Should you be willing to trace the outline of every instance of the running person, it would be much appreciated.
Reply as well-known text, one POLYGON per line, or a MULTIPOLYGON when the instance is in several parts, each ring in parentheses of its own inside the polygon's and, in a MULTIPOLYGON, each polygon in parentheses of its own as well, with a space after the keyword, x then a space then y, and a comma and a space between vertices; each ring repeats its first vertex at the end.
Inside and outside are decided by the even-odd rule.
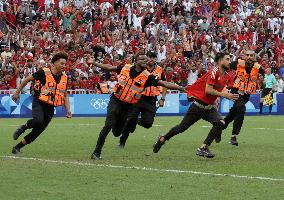
MULTIPOLYGON (((146 88, 142 94, 142 96, 138 103, 133 105, 128 112, 127 121, 128 124, 125 125, 126 129, 122 133, 118 147, 124 148, 126 142, 130 133, 135 131, 137 124, 143 127, 148 129, 152 127, 156 113, 157 109, 156 104, 157 98, 160 94, 160 88, 152 86, 146 88), (127 128, 132 126, 133 130, 127 128), (138 119, 140 113, 142 117, 138 119)), ((147 55, 149 59, 147 69, 151 74, 155 76, 159 79, 165 81, 165 76, 164 76, 162 67, 156 65, 156 59, 157 57, 155 52, 148 52, 147 55)), ((167 88, 162 87, 162 96, 159 101, 159 108, 164 106, 165 97, 167 92, 167 88)))
POLYGON ((213 124, 213 126, 204 142, 203 143, 200 148, 197 149, 196 155, 212 158, 215 156, 214 153, 210 152, 209 147, 218 134, 221 134, 222 128, 225 125, 220 115, 217 110, 214 106, 215 102, 218 97, 224 97, 231 100, 236 100, 239 96, 236 94, 231 94, 223 90, 230 78, 227 73, 229 69, 230 62, 230 58, 229 54, 217 53, 215 60, 217 66, 213 68, 199 79, 191 86, 188 87, 188 98, 194 100, 180 124, 172 128, 167 134, 160 136, 156 142, 153 147, 153 152, 157 154, 161 147, 165 144, 166 140, 169 140, 176 135, 182 133, 195 123, 201 119, 205 120, 213 124))
POLYGON ((22 125, 14 132, 13 137, 14 140, 17 140, 21 134, 22 134, 28 129, 33 129, 29 134, 25 136, 23 140, 15 146, 13 147, 12 152, 13 154, 17 154, 21 153, 20 149, 34 141, 46 128, 51 120, 54 114, 54 107, 64 105, 66 109, 67 114, 65 115, 69 118, 73 117, 70 110, 69 99, 67 92, 67 76, 63 73, 68 56, 66 53, 61 52, 54 55, 51 61, 52 64, 50 69, 48 68, 43 68, 31 75, 25 78, 15 93, 12 97, 13 101, 17 101, 22 90, 26 86, 29 81, 34 81, 34 96, 32 104, 32 113, 33 119, 28 120, 26 124, 22 125))
MULTIPOLYGON (((237 136, 238 136, 241 130, 243 123, 246 108, 245 104, 249 101, 250 95, 255 93, 257 86, 257 82, 259 75, 259 69, 262 67, 254 60, 256 60, 254 51, 249 50, 245 52, 244 60, 239 59, 231 64, 231 69, 236 70, 236 74, 232 90, 231 88, 231 93, 235 94, 239 94, 239 98, 234 102, 233 106, 224 120, 225 121, 225 125, 224 129, 226 129, 229 124, 233 121, 233 126, 232 135, 230 140, 230 144, 238 146, 237 136)), ((221 135, 216 138, 216 142, 221 142, 221 135)))
MULTIPOLYGON (((183 90, 184 88, 171 83, 165 82, 158 79, 152 75, 146 70, 147 64, 148 59, 146 55, 137 55, 134 66, 128 64, 118 67, 105 64, 101 64, 94 62, 93 63, 96 66, 109 71, 115 71, 119 74, 118 78, 118 82, 115 87, 112 95, 111 95, 107 110, 107 114, 105 124, 99 135, 95 149, 91 155, 91 159, 97 160, 101 159, 100 155, 107 136, 112 129, 112 131, 114 136, 116 137, 120 136, 124 126, 128 110, 130 106, 138 102, 145 87, 152 86, 158 86, 158 85, 172 89, 179 90, 183 90)), ((92 60, 88 61, 92 62, 92 60)))

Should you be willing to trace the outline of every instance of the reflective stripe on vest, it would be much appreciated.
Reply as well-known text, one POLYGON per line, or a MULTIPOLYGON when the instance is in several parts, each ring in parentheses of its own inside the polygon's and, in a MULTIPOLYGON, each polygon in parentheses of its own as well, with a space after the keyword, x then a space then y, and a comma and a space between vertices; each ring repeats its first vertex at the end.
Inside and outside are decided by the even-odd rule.
POLYGON ((255 63, 252 69, 250 74, 247 74, 245 67, 245 61, 243 60, 238 60, 238 63, 236 73, 236 78, 234 82, 234 86, 232 87, 236 88, 241 91, 248 94, 252 94, 256 92, 257 82, 258 77, 259 73, 259 69, 260 65, 257 63, 255 63))
MULTIPOLYGON (((160 92, 159 87, 150 86, 150 87, 145 88, 144 92, 142 94, 146 96, 159 96, 160 94, 160 92)), ((155 76, 159 79, 161 79, 163 69, 162 71, 162 68, 159 66, 157 66, 151 74, 155 76)))
POLYGON ((43 68, 45 75, 45 79, 46 83, 41 88, 40 94, 39 96, 39 100, 53 106, 59 106, 64 104, 65 93, 67 88, 67 76, 64 74, 62 74, 61 78, 59 83, 57 84, 53 77, 53 76, 49 68, 43 68))
POLYGON ((108 94, 109 92, 108 85, 105 83, 99 83, 101 91, 103 94, 108 94))
POLYGON ((122 101, 129 103, 137 103, 140 98, 141 98, 141 94, 144 90, 144 86, 150 74, 146 69, 142 72, 136 77, 134 79, 130 78, 130 75, 131 65, 125 65, 122 69, 118 77, 118 82, 114 88, 114 95, 119 99, 122 101))

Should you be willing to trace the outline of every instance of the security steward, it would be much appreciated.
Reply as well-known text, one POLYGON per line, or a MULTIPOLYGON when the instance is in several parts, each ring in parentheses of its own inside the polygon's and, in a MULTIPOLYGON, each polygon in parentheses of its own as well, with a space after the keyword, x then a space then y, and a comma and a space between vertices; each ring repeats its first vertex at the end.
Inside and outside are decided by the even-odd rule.
MULTIPOLYGON (((238 136, 241 130, 243 123, 246 108, 245 104, 249 101, 250 95, 256 92, 257 85, 257 81, 259 76, 259 72, 261 67, 256 61, 255 52, 251 50, 247 50, 245 53, 244 59, 239 59, 231 64, 231 69, 236 70, 236 74, 235 78, 231 92, 235 94, 239 94, 239 98, 234 103, 228 114, 224 120, 226 124, 224 128, 225 130, 229 124, 234 120, 232 134, 230 144, 238 146, 237 136, 238 136)), ((221 141, 221 134, 220 137, 216 138, 217 143, 221 141)))
MULTIPOLYGON (((142 96, 138 103, 133 105, 129 110, 127 119, 127 123, 125 126, 126 129, 122 131, 122 136, 120 137, 120 141, 118 147, 124 148, 126 142, 130 133, 135 131, 137 122, 141 126, 148 129, 152 127, 156 113, 157 109, 156 104, 157 98, 160 94, 160 90, 162 90, 162 96, 159 101, 159 108, 164 106, 165 97, 167 92, 167 88, 150 86, 143 91, 142 96), (132 131, 127 127, 132 127, 133 129, 132 131), (142 117, 138 119, 140 113, 142 117), (134 126, 129 124, 134 124, 134 126)), ((159 79, 164 81, 166 80, 163 71, 162 67, 158 66, 156 63, 157 56, 155 52, 147 52, 148 61, 148 65, 147 70, 153 75, 159 79)))
POLYGON ((71 118, 72 114, 70 110, 69 98, 67 92, 67 77, 64 72, 66 62, 68 58, 67 54, 63 52, 59 52, 54 55, 51 61, 51 68, 43 68, 31 75, 24 79, 15 93, 12 97, 13 101, 17 101, 23 88, 27 85, 28 82, 32 81, 34 82, 33 95, 34 96, 32 104, 32 113, 33 119, 28 120, 26 124, 22 125, 14 132, 13 137, 14 140, 17 140, 21 134, 22 134, 28 129, 33 129, 29 134, 25 136, 23 140, 15 146, 13 147, 12 152, 13 154, 17 154, 21 153, 20 149, 26 145, 32 142, 45 130, 52 118, 54 114, 54 107, 64 105, 66 109, 67 115, 66 113, 67 118, 71 118))
POLYGON ((179 90, 184 90, 184 88, 171 83, 165 82, 160 80, 156 77, 150 74, 146 69, 148 60, 147 56, 143 54, 139 54, 135 56, 135 60, 133 65, 127 64, 123 66, 114 66, 106 64, 102 64, 94 62, 90 58, 89 62, 100 68, 110 71, 116 71, 118 75, 118 82, 115 87, 112 95, 111 95, 107 110, 107 114, 104 126, 100 133, 98 138, 96 147, 91 156, 91 159, 97 160, 101 159, 100 155, 107 136, 112 129, 112 131, 114 136, 116 137, 120 136, 124 126, 128 111, 129 107, 135 104, 140 100, 142 93, 146 87, 153 86, 158 86, 158 85, 172 89, 179 90))

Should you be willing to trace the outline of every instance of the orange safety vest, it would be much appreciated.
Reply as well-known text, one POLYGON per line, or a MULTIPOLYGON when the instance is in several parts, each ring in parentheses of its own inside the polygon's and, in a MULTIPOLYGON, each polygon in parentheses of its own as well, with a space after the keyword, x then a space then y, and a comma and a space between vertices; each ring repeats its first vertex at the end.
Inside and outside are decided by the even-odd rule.
POLYGON ((108 85, 105 83, 99 83, 101 92, 103 93, 101 94, 108 94, 109 92, 108 85))
MULTIPOLYGON (((146 96, 158 96, 160 95, 160 91, 159 89, 161 88, 157 87, 152 86, 145 88, 145 89, 142 94, 146 96)), ((163 70, 160 66, 157 66, 151 74, 155 76, 159 79, 161 79, 162 74, 163 70)))
POLYGON ((45 75, 46 84, 40 87, 40 83, 39 81, 36 81, 34 88, 37 90, 40 88, 40 94, 38 98, 40 100, 50 105, 57 106, 63 105, 64 103, 65 94, 67 87, 67 77, 64 73, 61 77, 61 79, 59 83, 57 84, 53 77, 53 76, 49 68, 43 68, 45 75))
POLYGON ((238 88, 238 90, 248 94, 253 94, 256 92, 257 86, 257 80, 258 78, 260 65, 257 63, 255 63, 252 69, 250 74, 247 74, 245 67, 245 61, 239 59, 238 62, 236 73, 236 78, 234 82, 234 88, 238 88))
POLYGON ((141 98, 141 94, 144 90, 144 86, 150 74, 146 69, 142 72, 136 77, 134 79, 130 78, 130 71, 132 66, 128 64, 122 68, 122 69, 119 75, 118 76, 118 82, 115 86, 113 92, 114 90, 114 94, 118 99, 127 103, 131 103, 132 104, 137 103, 140 98, 141 98))

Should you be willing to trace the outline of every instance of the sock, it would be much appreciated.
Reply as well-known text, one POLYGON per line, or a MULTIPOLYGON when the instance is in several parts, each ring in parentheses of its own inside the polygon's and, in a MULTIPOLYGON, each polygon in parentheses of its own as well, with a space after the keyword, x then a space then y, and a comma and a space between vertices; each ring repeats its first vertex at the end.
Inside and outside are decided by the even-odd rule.
POLYGON ((260 113, 262 113, 263 105, 263 103, 260 103, 260 113))
POLYGON ((16 149, 20 149, 26 145, 26 143, 22 141, 18 143, 15 147, 16 149))
POLYGON ((31 129, 27 126, 29 125, 27 123, 23 125, 24 130, 31 129))
POLYGON ((273 105, 269 106, 269 113, 273 112, 272 111, 272 106, 273 105))

